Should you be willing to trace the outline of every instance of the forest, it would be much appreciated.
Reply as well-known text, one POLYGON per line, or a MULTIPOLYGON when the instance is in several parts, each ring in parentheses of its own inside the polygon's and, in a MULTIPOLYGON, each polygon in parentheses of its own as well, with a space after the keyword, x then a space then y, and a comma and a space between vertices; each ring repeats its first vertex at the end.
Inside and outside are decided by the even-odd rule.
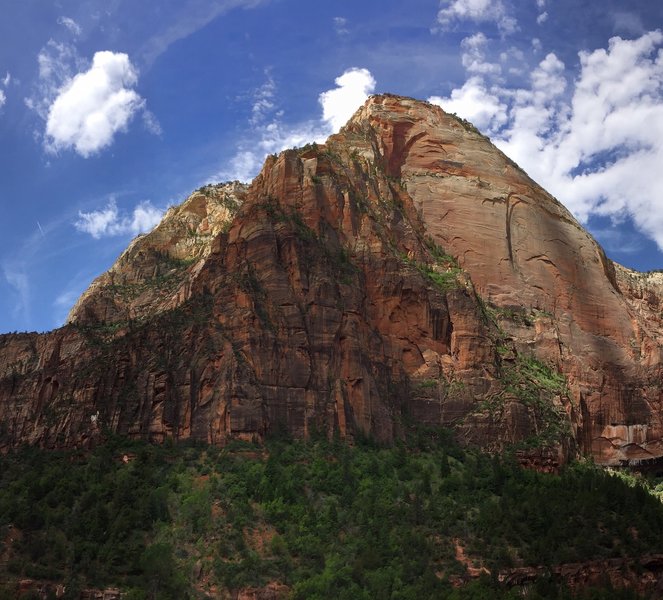
POLYGON ((65 583, 65 598, 78 598, 81 590, 118 587, 128 600, 232 597, 233 592, 271 585, 286 599, 413 599, 550 598, 567 599, 639 598, 633 590, 613 590, 608 581, 591 589, 571 590, 553 575, 555 565, 611 558, 631 559, 636 569, 639 557, 663 552, 663 510, 656 481, 635 475, 608 471, 586 461, 569 464, 557 475, 522 469, 511 456, 491 456, 456 445, 447 430, 420 429, 392 447, 382 447, 363 439, 351 444, 319 437, 303 442, 280 436, 261 444, 234 442, 223 448, 174 442, 158 446, 113 436, 91 451, 57 452, 26 448, 0 457, 0 539, 6 540, 0 562, 0 598, 16 598, 18 581, 27 579, 65 583), (501 574, 527 566, 540 568, 541 577, 524 587, 504 586, 501 574))

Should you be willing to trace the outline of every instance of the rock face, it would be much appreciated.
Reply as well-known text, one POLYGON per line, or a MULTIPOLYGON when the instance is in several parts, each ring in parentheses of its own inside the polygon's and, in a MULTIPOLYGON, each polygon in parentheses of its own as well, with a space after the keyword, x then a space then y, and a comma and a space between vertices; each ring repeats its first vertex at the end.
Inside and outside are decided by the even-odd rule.
POLYGON ((268 158, 260 174, 248 188, 236 183, 203 188, 170 212, 153 232, 134 241, 109 272, 97 279, 72 310, 67 326, 47 334, 0 336, 0 444, 5 448, 24 442, 53 447, 88 443, 105 429, 156 440, 191 437, 219 444, 231 437, 255 438, 280 429, 299 437, 321 432, 350 438, 367 434, 388 443, 412 423, 453 426, 464 440, 493 449, 517 443, 550 466, 579 449, 603 463, 656 461, 663 453, 661 362, 663 278, 634 273, 613 264, 567 210, 468 124, 426 103, 388 95, 371 97, 339 133, 320 146, 312 145, 268 158))
POLYGON ((170 208, 161 223, 150 233, 136 238, 122 254, 108 272, 97 278, 79 299, 70 312, 67 323, 86 324, 111 323, 118 325, 147 319, 181 304, 189 295, 189 287, 212 250, 214 239, 229 227, 246 194, 246 186, 238 182, 206 186, 193 193, 182 205, 170 208))

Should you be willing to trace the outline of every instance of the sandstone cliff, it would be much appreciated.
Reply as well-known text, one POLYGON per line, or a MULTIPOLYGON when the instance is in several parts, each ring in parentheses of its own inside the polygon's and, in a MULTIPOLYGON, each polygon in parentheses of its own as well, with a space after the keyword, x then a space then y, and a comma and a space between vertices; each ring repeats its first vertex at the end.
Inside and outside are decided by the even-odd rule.
POLYGON ((464 440, 495 449, 514 443, 551 465, 578 449, 605 463, 654 461, 662 455, 661 281, 616 267, 568 211, 470 125, 425 102, 390 95, 372 97, 326 145, 312 145, 268 158, 260 174, 247 189, 237 183, 204 188, 170 212, 153 232, 134 241, 109 272, 97 279, 75 306, 65 327, 44 335, 0 336, 0 444, 5 448, 24 442, 49 446, 84 444, 106 429, 156 440, 191 437, 221 444, 231 436, 253 438, 281 428, 301 437, 317 431, 349 437, 363 434, 390 442, 411 423, 453 425, 464 440))

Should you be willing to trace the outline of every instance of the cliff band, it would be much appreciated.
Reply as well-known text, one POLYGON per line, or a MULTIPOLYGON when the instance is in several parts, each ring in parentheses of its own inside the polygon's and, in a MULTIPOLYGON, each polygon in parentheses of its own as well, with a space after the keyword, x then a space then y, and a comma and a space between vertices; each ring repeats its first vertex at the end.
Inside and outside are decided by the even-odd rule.
POLYGON ((579 451, 604 464, 655 463, 663 454, 663 389, 661 373, 663 275, 635 273, 613 263, 570 213, 471 125, 427 103, 386 94, 369 98, 342 130, 323 145, 311 145, 268 157, 260 174, 248 187, 236 182, 204 187, 168 213, 152 232, 134 240, 109 271, 98 278, 76 303, 65 326, 49 333, 0 335, 0 449, 27 443, 53 448, 91 444, 106 430, 157 441, 192 438, 220 445, 233 437, 252 439, 280 430, 301 438, 316 432, 353 439, 364 435, 390 443, 413 424, 451 426, 462 440, 493 450, 511 446, 552 465, 579 451))

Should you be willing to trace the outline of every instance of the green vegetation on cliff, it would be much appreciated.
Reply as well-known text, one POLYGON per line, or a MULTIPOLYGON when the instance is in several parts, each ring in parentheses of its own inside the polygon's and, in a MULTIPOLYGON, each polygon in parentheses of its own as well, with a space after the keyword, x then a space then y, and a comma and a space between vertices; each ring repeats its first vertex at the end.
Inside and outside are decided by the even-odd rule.
POLYGON ((352 447, 339 442, 273 440, 263 446, 236 443, 226 448, 178 445, 153 446, 114 439, 88 453, 57 453, 28 449, 0 458, 0 537, 6 544, 0 559, 0 598, 14 598, 16 581, 27 578, 67 583, 67 597, 73 598, 84 587, 118 586, 128 591, 127 598, 197 598, 212 586, 228 591, 271 584, 282 586, 284 598, 449 598, 454 600, 488 598, 636 598, 629 593, 604 590, 573 596, 543 574, 529 590, 500 588, 497 576, 518 567, 539 566, 549 570, 558 564, 608 558, 634 558, 663 551, 663 506, 642 480, 620 478, 588 464, 574 464, 557 476, 527 471, 508 461, 457 448, 444 431, 423 431, 391 449, 361 443, 352 447), (486 570, 483 578, 469 583, 468 567, 486 570))

